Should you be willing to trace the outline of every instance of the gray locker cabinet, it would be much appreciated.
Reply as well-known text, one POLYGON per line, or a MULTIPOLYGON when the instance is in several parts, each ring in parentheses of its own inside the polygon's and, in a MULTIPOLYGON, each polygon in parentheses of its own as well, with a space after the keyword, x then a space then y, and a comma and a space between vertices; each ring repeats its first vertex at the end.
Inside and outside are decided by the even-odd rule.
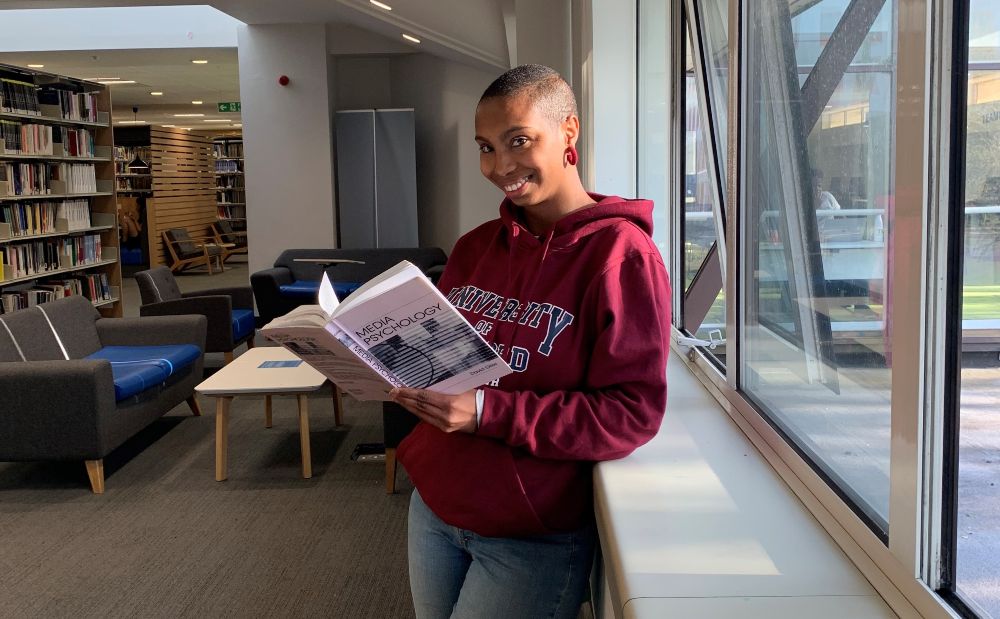
POLYGON ((340 247, 353 249, 403 247, 418 247, 414 128, 414 109, 381 109, 376 110, 346 110, 336 112, 336 167, 338 198, 340 247))

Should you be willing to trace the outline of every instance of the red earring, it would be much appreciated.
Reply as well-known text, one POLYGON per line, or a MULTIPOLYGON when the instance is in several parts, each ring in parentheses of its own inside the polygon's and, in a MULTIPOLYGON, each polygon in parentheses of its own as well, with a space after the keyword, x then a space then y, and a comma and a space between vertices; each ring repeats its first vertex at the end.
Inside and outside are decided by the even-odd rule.
POLYGON ((566 156, 567 162, 571 165, 575 166, 578 161, 578 153, 574 146, 571 146, 566 149, 566 156))

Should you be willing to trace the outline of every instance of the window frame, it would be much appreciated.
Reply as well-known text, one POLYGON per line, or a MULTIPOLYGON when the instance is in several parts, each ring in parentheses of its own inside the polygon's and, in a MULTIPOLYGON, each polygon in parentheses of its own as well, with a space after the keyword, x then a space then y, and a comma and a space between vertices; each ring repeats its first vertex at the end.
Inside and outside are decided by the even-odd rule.
MULTIPOLYGON (((937 414, 944 400, 942 358, 927 359, 926 351, 943 350, 946 312, 940 311, 947 265, 948 217, 941 217, 950 198, 947 174, 949 159, 952 80, 951 67, 952 16, 950 3, 939 0, 910 0, 897 4, 895 159, 892 175, 895 187, 895 245, 920 254, 921 260, 892 260, 890 275, 894 281, 894 302, 887 316, 892 322, 891 346, 894 350, 891 419, 889 540, 884 543, 738 389, 742 360, 739 331, 745 299, 738 257, 745 239, 742 217, 743 169, 746 156, 741 119, 745 105, 745 3, 753 0, 729 0, 729 96, 727 134, 725 210, 726 281, 727 363, 723 373, 710 361, 705 351, 676 344, 686 334, 675 325, 672 344, 689 367, 883 597, 900 616, 959 617, 934 589, 938 589, 941 508, 943 415, 937 414), (919 157, 899 157, 903 152, 920 152, 919 157)), ((682 38, 669 46, 676 56, 684 33, 672 18, 671 36, 682 38)), ((683 204, 672 204, 671 222, 678 223, 683 215, 683 204)), ((675 157, 684 133, 675 131, 671 151, 675 157)), ((675 177, 682 169, 676 159, 669 164, 675 177)), ((670 96, 677 114, 677 92, 670 96)), ((678 80, 667 80, 670 87, 677 89, 678 80)), ((677 250, 671 266, 678 267, 677 250)))

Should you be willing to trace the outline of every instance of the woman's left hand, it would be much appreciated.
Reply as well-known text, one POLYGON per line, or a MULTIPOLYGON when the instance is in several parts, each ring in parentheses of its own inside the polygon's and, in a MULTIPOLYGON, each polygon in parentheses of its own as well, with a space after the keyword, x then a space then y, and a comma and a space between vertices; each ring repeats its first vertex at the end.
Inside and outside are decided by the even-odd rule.
POLYGON ((477 424, 475 389, 456 395, 449 395, 423 389, 397 388, 389 392, 392 399, 422 420, 445 432, 457 432, 475 433, 477 424))

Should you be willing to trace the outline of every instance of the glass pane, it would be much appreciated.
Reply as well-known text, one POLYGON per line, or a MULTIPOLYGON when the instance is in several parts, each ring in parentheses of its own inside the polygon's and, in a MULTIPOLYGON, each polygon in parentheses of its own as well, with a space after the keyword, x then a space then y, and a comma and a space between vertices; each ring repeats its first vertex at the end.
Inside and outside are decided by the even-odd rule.
POLYGON ((793 18, 788 0, 762 0, 748 4, 747 62, 749 75, 762 76, 747 83, 745 187, 745 243, 741 264, 747 306, 743 314, 743 390, 877 530, 884 532, 888 520, 891 362, 884 307, 891 302, 891 290, 884 277, 891 255, 894 61, 879 45, 891 38, 892 0, 887 1, 869 36, 852 57, 850 69, 841 75, 824 75, 823 82, 838 84, 829 100, 809 103, 823 112, 813 126, 804 126, 801 84, 811 71, 825 68, 801 65, 819 58, 818 42, 835 31, 837 19, 844 18, 847 0, 822 0, 793 18), (870 65, 875 49, 886 64, 870 65))
POLYGON ((669 166, 669 159, 666 138, 669 115, 667 102, 668 36, 668 17, 666 0, 641 0, 638 9, 639 40, 638 69, 639 73, 638 86, 639 107, 638 126, 638 182, 639 196, 654 201, 653 226, 653 238, 663 257, 665 264, 670 264, 668 253, 670 202, 668 198, 667 174, 669 166))
POLYGON ((695 3, 695 8, 699 13, 699 24, 701 28, 701 39, 706 52, 706 69, 708 73, 708 84, 715 139, 718 146, 717 164, 725 192, 726 174, 727 123, 728 97, 728 0, 706 0, 695 3))
MULTIPOLYGON (((684 137, 684 202, 683 239, 684 243, 683 266, 683 289, 686 293, 691 291, 691 284, 699 270, 703 268, 718 237, 714 212, 718 207, 711 183, 709 164, 710 151, 707 131, 702 120, 702 112, 691 53, 693 53, 688 36, 685 74, 684 137)), ((708 341, 719 342, 725 339, 725 311, 724 292, 718 289, 714 302, 698 328, 692 333, 694 337, 708 341)), ((710 350, 720 362, 724 359, 725 347, 723 343, 710 350)), ((685 313, 689 311, 687 303, 684 309, 685 313)))
POLYGON ((969 74, 968 91, 962 327, 963 334, 960 405, 958 505, 956 567, 956 585, 959 592, 994 617, 1000 617, 1000 586, 997 579, 998 557, 1000 553, 1000 426, 997 416, 1000 369, 997 353, 1000 348, 1000 65, 1000 8, 994 0, 972 0, 970 7, 969 74))

